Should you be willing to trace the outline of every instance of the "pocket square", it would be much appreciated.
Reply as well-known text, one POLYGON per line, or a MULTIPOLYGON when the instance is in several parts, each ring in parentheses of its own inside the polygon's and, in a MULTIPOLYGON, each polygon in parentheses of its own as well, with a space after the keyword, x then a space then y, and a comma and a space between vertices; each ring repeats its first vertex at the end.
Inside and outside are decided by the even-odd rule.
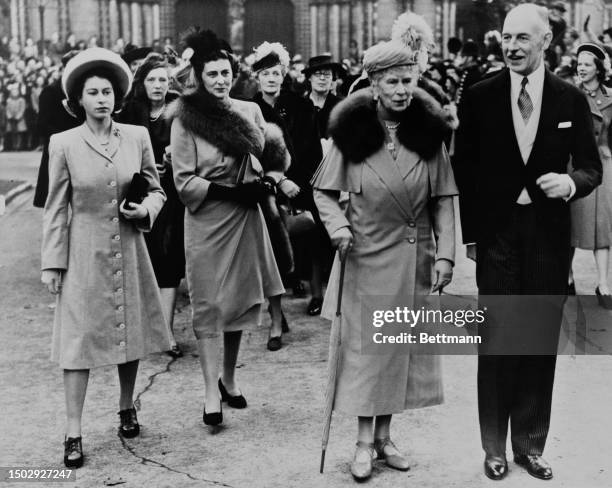
POLYGON ((572 127, 572 123, 571 121, 567 121, 565 122, 561 122, 558 124, 558 128, 561 129, 568 128, 572 127))

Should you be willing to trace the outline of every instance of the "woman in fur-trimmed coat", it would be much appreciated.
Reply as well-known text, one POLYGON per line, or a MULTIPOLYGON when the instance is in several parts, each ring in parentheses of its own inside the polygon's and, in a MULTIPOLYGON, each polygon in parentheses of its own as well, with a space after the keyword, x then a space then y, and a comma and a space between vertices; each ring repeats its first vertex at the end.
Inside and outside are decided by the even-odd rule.
POLYGON ((266 127, 259 107, 253 103, 231 99, 229 95, 232 79, 233 58, 229 46, 209 31, 194 31, 185 41, 195 51, 190 61, 197 81, 196 89, 183 93, 174 107, 171 134, 171 150, 174 179, 179 196, 186 208, 185 227, 186 274, 193 311, 193 326, 205 382, 204 424, 217 425, 222 422, 221 400, 236 408, 246 408, 246 401, 237 385, 234 376, 242 330, 258 324, 261 307, 267 297, 279 297, 284 291, 260 205, 269 195, 279 177, 273 171, 265 175, 258 158, 277 152, 264 147, 266 127), (219 353, 221 333, 224 338, 224 356, 221 374, 219 353))
POLYGON ((333 144, 313 178, 314 196, 321 218, 341 257, 335 259, 324 301, 322 316, 333 320, 337 303, 341 258, 346 260, 342 304, 341 337, 334 409, 358 417, 358 443, 351 469, 353 476, 359 480, 369 477, 372 471, 372 461, 376 455, 394 469, 406 470, 410 465, 390 440, 391 416, 406 409, 439 404, 443 399, 439 356, 417 353, 408 345, 381 345, 373 343, 373 333, 379 331, 389 336, 408 331, 405 326, 393 326, 374 329, 369 310, 394 310, 397 305, 419 310, 422 297, 447 285, 451 281, 455 246, 453 196, 457 192, 443 138, 453 120, 430 95, 416 87, 419 71, 406 47, 383 43, 367 50, 363 61, 373 86, 357 92, 338 104, 331 115, 330 128, 333 144), (340 192, 349 192, 348 208, 343 211, 338 202, 340 192))

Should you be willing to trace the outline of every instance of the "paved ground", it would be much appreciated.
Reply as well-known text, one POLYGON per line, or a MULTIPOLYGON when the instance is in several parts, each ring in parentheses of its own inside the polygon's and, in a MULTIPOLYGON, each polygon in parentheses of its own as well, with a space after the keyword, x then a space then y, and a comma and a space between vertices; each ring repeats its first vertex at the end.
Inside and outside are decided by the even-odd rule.
MULTIPOLYGON (((143 428, 141 437, 123 442, 116 436, 118 384, 114 367, 92 370, 84 417, 84 447, 87 458, 86 465, 78 471, 78 486, 175 487, 337 487, 353 485, 347 466, 354 447, 355 419, 334 416, 325 474, 318 474, 322 403, 329 323, 303 315, 306 300, 287 299, 288 315, 292 330, 286 337, 287 346, 274 354, 265 349, 268 321, 245 337, 238 374, 250 407, 242 411, 226 409, 224 428, 212 430, 202 424, 203 384, 189 323, 189 308, 183 299, 177 312, 177 337, 188 353, 177 361, 160 354, 143 361, 137 384, 139 416, 143 428)), ((476 404, 476 358, 471 356, 444 357, 445 405, 433 408, 406 412, 393 418, 393 437, 414 463, 406 474, 378 466, 369 486, 473 487, 504 486, 509 488, 554 487, 612 487, 612 386, 612 358, 608 355, 559 357, 551 429, 546 454, 556 473, 552 483, 535 480, 513 465, 506 481, 496 484, 482 476, 476 404)), ((0 345, 0 381, 3 386, 0 401, 0 465, 61 467, 64 409, 61 371, 48 360, 53 311, 49 306, 52 300, 39 282, 41 211, 31 206, 32 190, 11 201, 6 215, 0 218, 0 345)), ((34 179, 37 155, 30 153, 9 161, 0 153, 0 180, 9 166, 21 180, 34 179)), ((579 292, 590 293, 594 290, 592 257, 587 253, 578 253, 576 271, 579 292)), ((451 293, 473 293, 473 264, 462 258, 458 264, 451 293)), ((586 309, 587 318, 596 315, 604 325, 612 318, 612 313, 586 309)))

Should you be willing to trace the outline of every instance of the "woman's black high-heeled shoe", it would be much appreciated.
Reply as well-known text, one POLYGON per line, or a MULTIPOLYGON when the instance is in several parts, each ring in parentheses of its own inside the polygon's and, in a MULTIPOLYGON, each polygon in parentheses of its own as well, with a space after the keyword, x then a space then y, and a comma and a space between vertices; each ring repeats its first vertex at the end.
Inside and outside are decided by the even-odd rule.
POLYGON ((282 347, 282 336, 277 336, 279 337, 270 337, 267 343, 267 349, 270 351, 277 351, 281 349, 282 347))
POLYGON ((220 425, 223 422, 222 403, 220 400, 220 412, 207 413, 205 409, 205 404, 203 411, 203 421, 205 425, 214 426, 220 425))
POLYGON ((227 402, 228 406, 238 409, 243 409, 247 407, 247 402, 245 398, 242 394, 234 396, 230 395, 223 384, 220 377, 218 383, 219 390, 221 394, 221 402, 227 402))
POLYGON ((136 413, 136 409, 133 407, 132 408, 119 411, 118 414, 120 417, 120 422, 119 433, 122 437, 127 438, 133 438, 139 435, 140 431, 140 427, 138 421, 136 413))
POLYGON ((64 444, 64 463, 66 467, 71 468, 79 468, 83 465, 84 459, 82 448, 82 437, 80 436, 78 437, 65 437, 64 444))

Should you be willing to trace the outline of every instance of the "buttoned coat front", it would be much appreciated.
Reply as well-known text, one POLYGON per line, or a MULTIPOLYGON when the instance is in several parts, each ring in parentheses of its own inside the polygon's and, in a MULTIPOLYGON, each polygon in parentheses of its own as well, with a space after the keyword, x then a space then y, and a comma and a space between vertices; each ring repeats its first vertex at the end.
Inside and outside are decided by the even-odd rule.
POLYGON ((149 353, 168 350, 170 343, 162 312, 158 287, 142 233, 150 229, 165 200, 165 196, 160 186, 148 132, 142 127, 113 123, 109 143, 105 149, 98 141, 86 124, 52 136, 49 147, 49 191, 43 217, 42 268, 63 270, 61 293, 57 296, 52 345, 52 359, 65 369, 87 369, 98 366, 123 363, 142 358, 149 353), (148 193, 142 203, 148 211, 149 218, 138 222, 125 219, 118 208, 124 199, 133 176, 140 171, 148 181, 148 193))

